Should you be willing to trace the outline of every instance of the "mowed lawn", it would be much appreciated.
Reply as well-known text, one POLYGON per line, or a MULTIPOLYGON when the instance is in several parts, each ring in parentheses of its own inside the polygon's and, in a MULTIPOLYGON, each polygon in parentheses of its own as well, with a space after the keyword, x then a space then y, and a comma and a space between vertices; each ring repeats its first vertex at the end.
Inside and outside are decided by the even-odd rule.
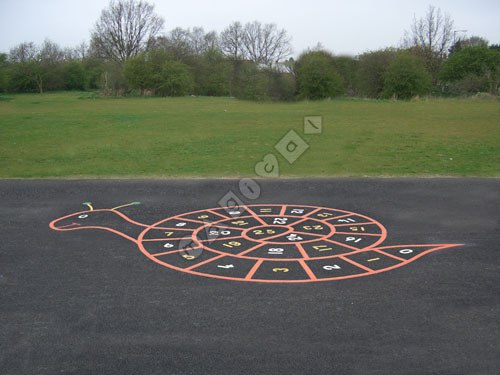
POLYGON ((269 153, 277 155, 281 176, 412 176, 419 175, 468 176, 500 176, 500 101, 491 99, 437 99, 406 102, 359 100, 340 100, 288 103, 259 103, 226 98, 187 97, 181 98, 95 98, 85 93, 52 93, 46 94, 0 96, 0 177, 88 177, 255 176, 254 166, 269 153), (311 146, 295 163, 290 164, 273 148, 292 128, 311 146), (323 133, 319 135, 304 135, 303 118, 308 115, 323 116, 323 133))

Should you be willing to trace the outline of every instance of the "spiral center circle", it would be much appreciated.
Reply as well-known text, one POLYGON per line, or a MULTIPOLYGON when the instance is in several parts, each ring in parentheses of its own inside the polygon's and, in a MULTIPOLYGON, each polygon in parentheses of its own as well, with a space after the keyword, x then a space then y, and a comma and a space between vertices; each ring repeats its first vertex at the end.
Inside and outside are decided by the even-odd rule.
POLYGON ((292 232, 293 228, 288 226, 278 225, 268 225, 264 226, 256 227, 246 230, 244 233, 247 237, 253 240, 262 241, 267 241, 280 236, 285 235, 292 232))

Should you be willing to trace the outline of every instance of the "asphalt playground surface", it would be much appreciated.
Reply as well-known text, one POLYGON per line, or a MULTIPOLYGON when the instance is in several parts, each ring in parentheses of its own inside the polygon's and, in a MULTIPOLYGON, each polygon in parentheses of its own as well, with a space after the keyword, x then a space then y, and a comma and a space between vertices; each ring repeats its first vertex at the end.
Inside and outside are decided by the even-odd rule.
MULTIPOLYGON (((65 181, 0 180, 0 374, 387 374, 500 374, 500 179, 287 179, 283 180, 259 180, 261 195, 250 201, 240 192, 238 180, 107 180, 65 181), (60 217, 88 209, 81 204, 89 201, 95 209, 111 208, 132 202, 142 202, 119 210, 140 223, 152 224, 175 215, 218 207, 220 199, 230 190, 247 204, 265 204, 313 206, 345 210, 375 219, 388 230, 383 246, 418 244, 464 244, 429 253, 404 266, 368 276, 309 283, 268 283, 206 277, 169 268, 149 259, 135 243, 112 232, 93 229, 66 231, 51 230, 49 223, 60 217)), ((139 233, 128 227, 130 237, 139 233)))

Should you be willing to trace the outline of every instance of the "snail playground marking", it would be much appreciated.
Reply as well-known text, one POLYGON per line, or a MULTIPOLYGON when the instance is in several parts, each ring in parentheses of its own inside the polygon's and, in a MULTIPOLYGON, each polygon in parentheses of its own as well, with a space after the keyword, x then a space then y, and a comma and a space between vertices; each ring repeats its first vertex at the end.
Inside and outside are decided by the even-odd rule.
POLYGON ((165 267, 190 274, 214 278, 252 282, 279 283, 299 283, 340 280, 372 275, 404 266, 431 252, 461 245, 457 244, 433 244, 381 246, 387 235, 387 230, 381 223, 367 216, 344 210, 314 206, 277 204, 261 204, 241 206, 237 208, 221 207, 190 212, 170 217, 149 226, 132 220, 118 209, 140 203, 136 202, 109 209, 94 209, 91 203, 84 203, 89 209, 53 220, 49 227, 58 231, 67 231, 87 229, 98 229, 110 231, 135 243, 143 254, 151 260, 165 267), (130 234, 135 226, 137 235, 130 234))

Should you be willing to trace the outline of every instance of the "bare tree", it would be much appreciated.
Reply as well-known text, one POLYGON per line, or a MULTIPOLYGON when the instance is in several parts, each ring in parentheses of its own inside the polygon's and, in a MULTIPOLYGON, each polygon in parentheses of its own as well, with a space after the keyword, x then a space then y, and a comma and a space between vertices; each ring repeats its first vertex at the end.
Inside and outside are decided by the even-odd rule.
POLYGON ((231 24, 231 25, 224 29, 220 36, 220 43, 222 51, 229 56, 234 60, 244 59, 246 56, 244 44, 243 45, 244 32, 242 24, 239 22, 235 22, 231 24))
POLYGON ((410 47, 415 46, 419 47, 423 50, 440 57, 446 56, 449 48, 453 42, 453 32, 454 22, 448 14, 443 14, 441 10, 433 6, 429 6, 428 10, 425 16, 419 19, 414 18, 413 24, 411 26, 411 34, 406 36, 406 40, 405 41, 410 47))
POLYGON ((22 63, 36 60, 38 55, 39 51, 38 47, 32 42, 23 42, 10 50, 9 57, 9 61, 16 63, 22 63))
POLYGON ((105 58, 119 62, 124 61, 133 56, 146 49, 151 40, 163 29, 164 20, 154 13, 154 6, 141 0, 120 0, 117 2, 112 0, 107 8, 103 10, 99 19, 96 23, 93 30, 91 41, 93 49, 100 55, 105 58))
POLYGON ((56 43, 46 39, 42 45, 38 54, 38 58, 44 65, 49 66, 59 64, 63 62, 65 57, 64 50, 56 43))
POLYGON ((275 24, 266 24, 262 25, 258 20, 245 25, 244 29, 243 42, 248 58, 257 64, 263 64, 270 67, 284 58, 288 57, 292 51, 289 37, 284 29, 278 30, 275 24))
POLYGON ((167 35, 156 38, 155 44, 155 48, 160 48, 173 53, 178 58, 182 60, 191 56, 200 55, 211 49, 219 49, 218 34, 214 31, 206 33, 202 27, 195 27, 191 30, 190 28, 185 29, 178 27, 169 32, 167 35))
POLYGON ((453 34, 454 22, 448 14, 444 14, 440 9, 430 5, 425 16, 419 19, 415 17, 411 27, 410 33, 407 32, 404 41, 404 47, 413 49, 424 58, 428 69, 436 81, 439 68, 446 57, 450 48, 453 43, 453 34))
POLYGON ((209 50, 219 50, 220 52, 220 42, 219 37, 216 31, 212 31, 207 33, 204 35, 204 44, 206 51, 209 50))

